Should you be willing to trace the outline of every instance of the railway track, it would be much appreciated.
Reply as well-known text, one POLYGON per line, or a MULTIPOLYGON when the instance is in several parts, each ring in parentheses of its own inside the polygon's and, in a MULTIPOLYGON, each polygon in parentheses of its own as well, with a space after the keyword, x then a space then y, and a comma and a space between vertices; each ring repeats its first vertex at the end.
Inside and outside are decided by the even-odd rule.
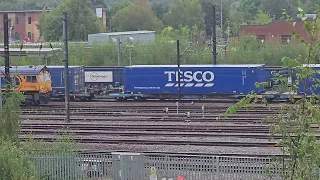
POLYGON ((275 140, 281 138, 276 135, 274 141, 269 141, 270 136, 269 131, 269 122, 265 123, 263 119, 268 116, 275 116, 280 110, 279 105, 273 105, 272 110, 260 105, 244 108, 226 118, 223 116, 226 111, 233 103, 180 103, 177 112, 177 107, 175 103, 129 102, 114 102, 78 103, 72 102, 70 110, 71 114, 71 123, 64 123, 65 118, 64 103, 55 102, 55 103, 40 107, 22 107, 21 123, 21 139, 25 141, 28 134, 32 134, 32 138, 51 143, 56 135, 64 133, 71 133, 74 139, 82 149, 93 149, 138 151, 143 152, 161 150, 167 152, 180 152, 181 148, 193 152, 216 152, 222 154, 237 153, 260 152, 270 148, 278 148, 275 140), (249 150, 238 149, 242 147, 249 150))
MULTIPOLYGON (((171 115, 174 114, 181 113, 185 113, 189 112, 193 114, 201 114, 206 113, 204 114, 212 113, 210 114, 217 113, 223 113, 225 112, 227 108, 223 109, 211 109, 205 110, 194 108, 183 108, 175 109, 173 108, 169 109, 169 107, 167 112, 165 108, 162 109, 158 108, 159 109, 154 108, 154 109, 149 108, 125 109, 117 108, 113 109, 109 108, 103 109, 98 108, 96 109, 91 108, 87 109, 81 109, 74 108, 70 109, 70 114, 79 115, 87 115, 85 114, 93 115, 97 114, 98 115, 107 115, 111 113, 148 113, 153 114, 166 113, 171 115)), ((37 115, 62 115, 66 112, 65 111, 64 109, 58 109, 53 108, 51 109, 47 108, 49 109, 26 109, 22 110, 22 114, 37 115)), ((260 108, 262 109, 243 109, 238 111, 237 114, 267 114, 265 115, 272 114, 276 114, 280 112, 280 111, 276 109, 272 110, 264 109, 260 108)))
MULTIPOLYGON (((235 147, 277 147, 277 143, 275 142, 259 141, 261 142, 253 142, 231 141, 201 141, 179 140, 158 140, 136 139, 120 139, 122 140, 117 139, 97 138, 90 138, 84 137, 76 138, 78 137, 72 139, 75 140, 73 141, 80 143, 101 144, 133 144, 138 145, 136 144, 147 145, 185 145, 206 146, 214 146, 235 147)), ((33 136, 32 138, 36 140, 41 140, 47 142, 53 142, 54 138, 53 137, 43 136, 33 136)), ((20 138, 22 141, 27 140, 26 136, 21 135, 20 138)))
MULTIPOLYGON (((182 116, 172 117, 166 117, 162 116, 156 117, 151 116, 149 117, 143 117, 135 116, 137 117, 127 116, 116 116, 112 117, 92 116, 70 116, 70 120, 73 122, 87 122, 89 123, 94 121, 95 122, 99 122, 103 123, 110 122, 125 122, 129 123, 152 122, 156 122, 160 123, 167 122, 182 122, 186 123, 193 122, 232 122, 240 124, 245 124, 252 123, 263 124, 264 120, 260 117, 233 117, 225 118, 218 116, 213 116, 211 115, 210 117, 206 117, 202 118, 202 116, 199 116, 194 118, 180 117, 182 116)), ((22 117, 21 115, 21 120, 26 121, 55 121, 60 122, 65 121, 65 116, 31 116, 23 115, 22 117)))

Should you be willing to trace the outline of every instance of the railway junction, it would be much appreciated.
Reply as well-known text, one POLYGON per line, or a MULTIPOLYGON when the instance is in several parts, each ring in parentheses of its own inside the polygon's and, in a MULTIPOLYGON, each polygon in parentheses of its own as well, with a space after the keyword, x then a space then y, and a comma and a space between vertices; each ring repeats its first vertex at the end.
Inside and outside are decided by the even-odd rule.
MULTIPOLYGON (((266 170, 270 165, 274 157, 282 157, 281 148, 276 142, 281 137, 276 135, 272 140, 270 136, 270 126, 273 122, 264 122, 265 117, 276 116, 280 111, 280 103, 270 104, 270 108, 260 104, 240 110, 236 113, 224 118, 224 113, 236 101, 229 99, 218 99, 205 101, 159 102, 152 101, 148 102, 120 102, 109 100, 103 100, 92 102, 70 102, 70 122, 66 124, 64 106, 63 102, 51 102, 47 105, 36 107, 22 107, 21 124, 21 130, 20 137, 22 141, 26 139, 28 135, 32 133, 32 138, 51 143, 58 134, 71 133, 73 138, 81 152, 78 157, 92 166, 104 166, 100 171, 93 170, 94 176, 112 177, 116 180, 115 172, 109 170, 116 167, 129 174, 122 174, 121 177, 131 176, 135 178, 149 177, 151 168, 155 168, 158 177, 169 178, 176 178, 180 175, 187 179, 267 179, 266 170), (139 164, 144 171, 137 169, 133 164, 139 164), (135 172, 136 176, 130 175, 131 170, 135 172), (117 164, 123 162, 124 167, 117 164), (95 161, 89 164, 89 160, 95 161)), ((279 178, 279 172, 274 168, 274 179, 279 178)), ((314 124, 313 128, 319 128, 314 124)))

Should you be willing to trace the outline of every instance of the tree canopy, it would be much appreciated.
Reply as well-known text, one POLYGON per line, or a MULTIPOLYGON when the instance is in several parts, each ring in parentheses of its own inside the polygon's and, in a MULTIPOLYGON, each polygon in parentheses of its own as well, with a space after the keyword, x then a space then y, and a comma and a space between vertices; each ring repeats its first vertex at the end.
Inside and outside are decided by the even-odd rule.
POLYGON ((87 39, 89 33, 93 33, 102 32, 102 24, 96 16, 93 11, 91 2, 88 0, 67 0, 49 13, 45 14, 41 18, 39 25, 40 31, 41 29, 42 34, 46 41, 57 41, 61 39, 63 34, 62 29, 62 16, 63 12, 68 12, 68 35, 70 39, 77 41, 82 41, 87 39))
MULTIPOLYGON (((48 23, 42 23, 43 34, 46 40, 55 40, 60 39, 61 34, 60 26, 61 19, 60 16, 62 11, 67 10, 71 13, 72 19, 71 31, 73 40, 83 40, 88 32, 99 32, 98 21, 91 12, 91 5, 104 5, 108 10, 108 21, 113 27, 112 29, 117 31, 147 29, 152 30, 161 29, 161 27, 171 27, 175 29, 182 27, 188 27, 190 32, 194 26, 203 31, 209 36, 211 35, 212 23, 212 3, 220 3, 220 0, 149 0, 84 0, 80 3, 74 0, 79 5, 73 6, 69 5, 71 0, 2 0, 0 4, 0 10, 42 9, 48 7, 53 11, 41 22, 50 22, 48 23), (79 7, 84 8, 84 14, 80 11, 79 7)), ((290 17, 296 17, 298 6, 304 9, 305 13, 312 13, 316 10, 319 0, 227 0, 223 0, 223 5, 222 20, 224 33, 227 29, 231 36, 237 36, 239 32, 239 28, 241 24, 264 24, 270 22, 270 18, 276 20, 283 19, 283 11, 285 10, 290 17)), ((220 9, 215 10, 220 12, 220 9)))
POLYGON ((170 5, 169 9, 169 13, 168 11, 163 17, 166 24, 175 28, 179 28, 179 26, 185 26, 191 29, 194 25, 195 26, 199 28, 203 28, 204 26, 204 13, 201 6, 200 2, 197 0, 176 0, 170 5))
POLYGON ((124 31, 145 30, 157 30, 161 29, 163 25, 162 24, 159 20, 153 13, 151 6, 146 2, 143 0, 138 0, 137 2, 119 10, 115 14, 112 19, 112 25, 119 31, 124 31))

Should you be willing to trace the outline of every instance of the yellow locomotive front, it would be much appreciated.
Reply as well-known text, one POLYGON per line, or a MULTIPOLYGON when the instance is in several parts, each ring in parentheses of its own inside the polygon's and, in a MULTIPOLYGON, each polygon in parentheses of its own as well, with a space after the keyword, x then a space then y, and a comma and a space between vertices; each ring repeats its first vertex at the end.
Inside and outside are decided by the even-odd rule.
MULTIPOLYGON (((42 104, 46 104, 49 102, 50 98, 50 94, 52 90, 51 85, 51 78, 50 74, 48 70, 45 66, 18 66, 14 67, 11 67, 10 70, 11 78, 14 89, 23 93, 25 97, 26 101, 26 103, 31 104, 37 105, 42 104)), ((4 74, 2 70, 4 70, 5 69, 1 69, 3 75, 4 74)), ((5 82, 6 81, 2 80, 2 85, 4 81, 5 82)), ((2 79, 4 78, 3 76, 2 79)))

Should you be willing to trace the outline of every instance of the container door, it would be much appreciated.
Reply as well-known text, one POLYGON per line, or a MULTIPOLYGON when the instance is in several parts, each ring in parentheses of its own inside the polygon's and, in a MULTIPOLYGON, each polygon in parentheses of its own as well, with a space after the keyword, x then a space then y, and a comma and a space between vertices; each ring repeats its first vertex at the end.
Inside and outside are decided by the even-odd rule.
POLYGON ((246 82, 245 82, 247 74, 246 70, 242 70, 242 87, 240 89, 242 93, 246 92, 246 82))
POLYGON ((246 75, 246 70, 242 70, 242 85, 245 86, 245 80, 247 73, 246 75))

